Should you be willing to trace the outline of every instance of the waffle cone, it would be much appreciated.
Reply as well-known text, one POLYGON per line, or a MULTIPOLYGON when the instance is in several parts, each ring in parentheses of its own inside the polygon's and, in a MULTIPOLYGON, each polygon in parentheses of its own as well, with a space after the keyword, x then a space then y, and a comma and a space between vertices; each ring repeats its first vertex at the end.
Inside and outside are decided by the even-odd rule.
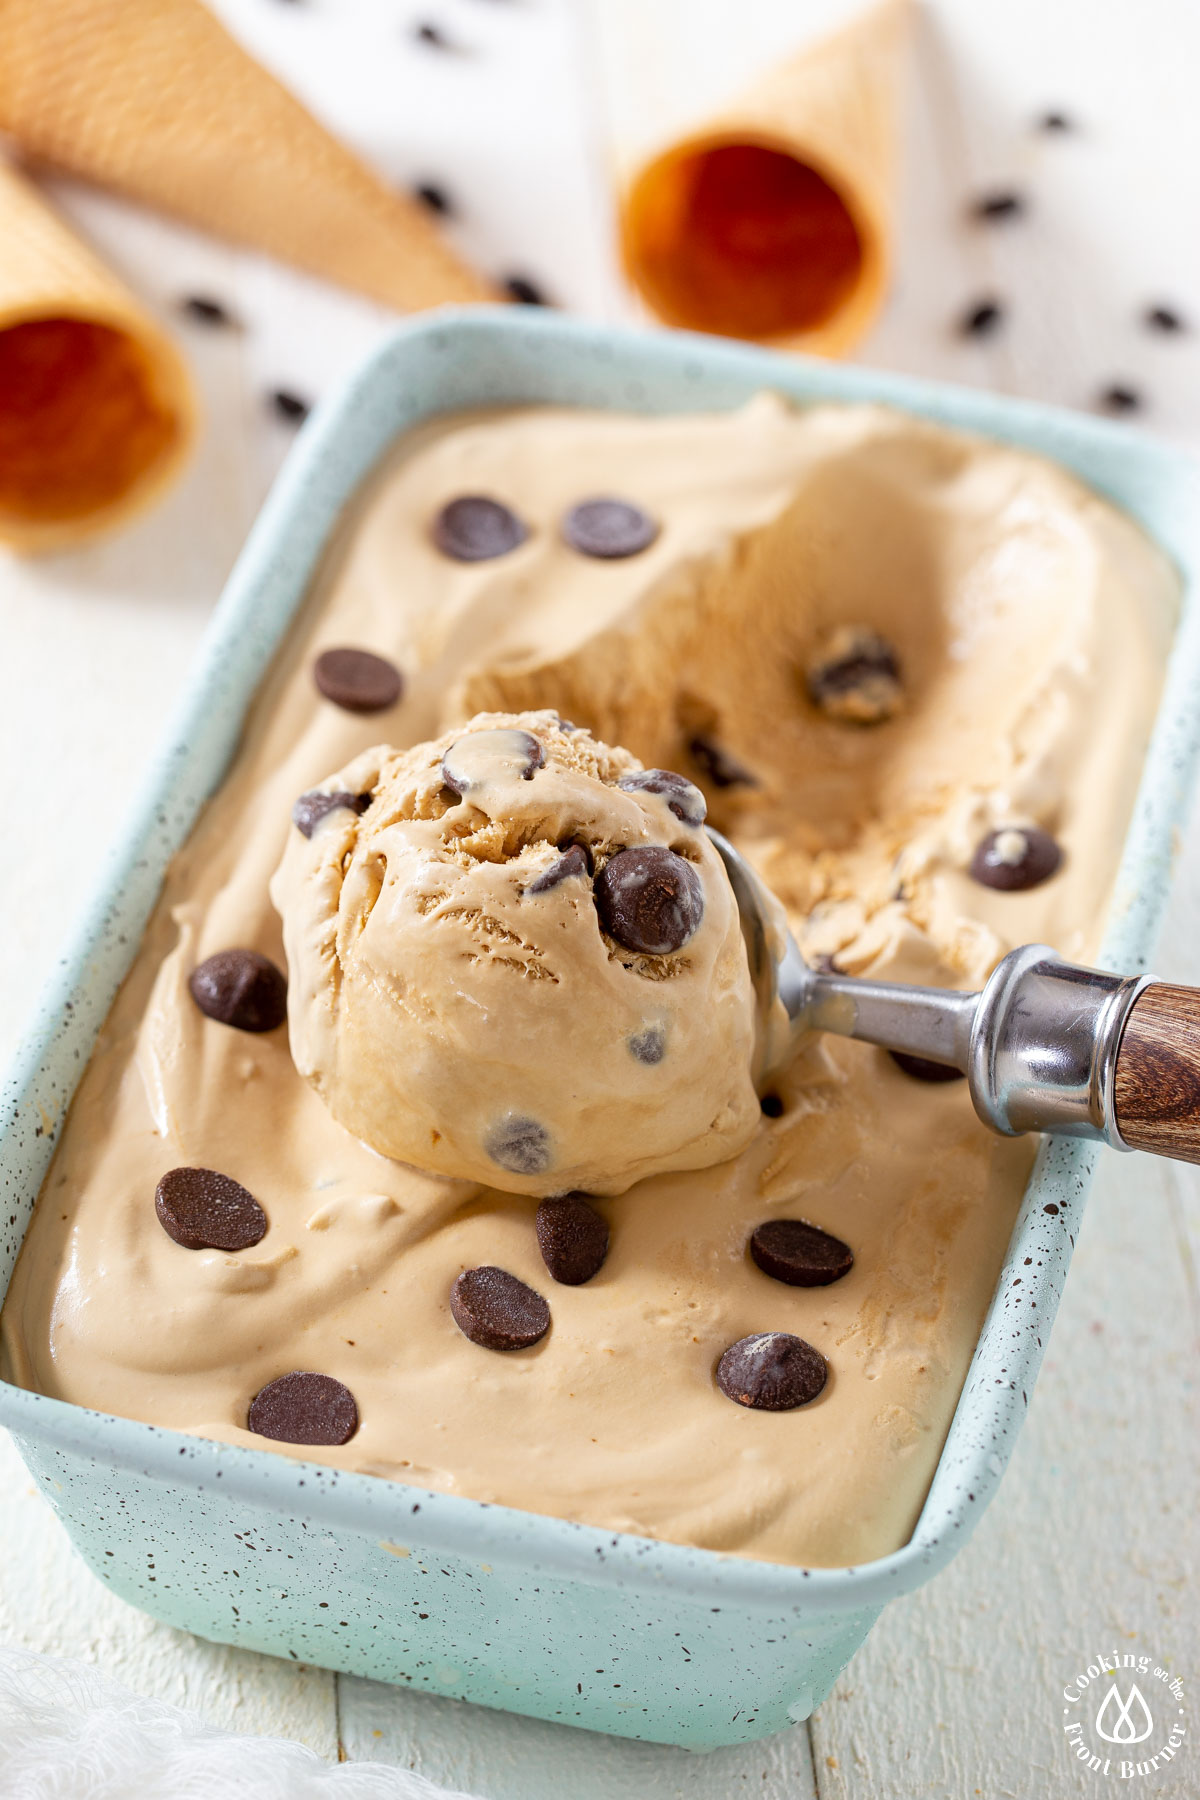
POLYGON ((247 54, 198 0, 0 0, 0 130, 14 137, 26 156, 118 190, 232 241, 258 249, 402 310, 496 297, 486 284, 453 255, 417 204, 394 192, 319 124, 291 94, 247 54))
POLYGON ((178 471, 195 432, 196 406, 184 363, 168 337, 120 282, 80 243, 24 179, 0 162, 0 394, 0 543, 24 552, 54 549, 112 529, 149 502, 178 471))
POLYGON ((636 170, 624 193, 621 214, 622 251, 628 275, 654 312, 668 324, 753 339, 820 354, 841 354, 863 335, 877 312, 887 287, 892 233, 897 100, 907 22, 907 0, 885 0, 883 4, 778 67, 717 116, 660 150, 636 170))

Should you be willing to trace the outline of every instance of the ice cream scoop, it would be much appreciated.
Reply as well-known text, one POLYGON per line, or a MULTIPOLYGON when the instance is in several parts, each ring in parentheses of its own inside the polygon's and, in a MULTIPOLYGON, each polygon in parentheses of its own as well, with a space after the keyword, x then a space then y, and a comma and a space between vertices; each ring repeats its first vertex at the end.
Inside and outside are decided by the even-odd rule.
POLYGON ((1046 945, 1024 945, 1004 955, 979 993, 888 983, 813 968, 803 958, 780 907, 742 856, 719 832, 706 828, 725 865, 740 911, 759 1018, 756 1072, 760 1079, 788 1055, 805 1032, 822 1031, 862 1040, 965 1075, 973 1104, 983 1123, 1005 1136, 1040 1131, 1100 1140, 1121 1150, 1137 1149, 1200 1163, 1200 991, 1162 984, 1144 975, 1123 976, 1070 963, 1046 945))

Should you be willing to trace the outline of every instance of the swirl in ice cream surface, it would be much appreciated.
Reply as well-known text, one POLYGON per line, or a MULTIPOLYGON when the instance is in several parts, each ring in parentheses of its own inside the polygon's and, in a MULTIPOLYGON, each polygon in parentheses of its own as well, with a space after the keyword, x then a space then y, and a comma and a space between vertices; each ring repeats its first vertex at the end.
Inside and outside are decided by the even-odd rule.
POLYGON ((575 1189, 615 1195, 650 1174, 704 1167, 736 1155, 755 1133, 761 1112, 750 1074, 754 1037, 753 1000, 737 911, 722 864, 703 828, 706 801, 696 785, 672 771, 651 770, 546 710, 518 715, 480 714, 461 729, 405 751, 373 748, 303 798, 271 893, 282 916, 289 974, 289 1031, 293 1059, 341 1124, 382 1154, 443 1174, 539 1196, 575 1189))

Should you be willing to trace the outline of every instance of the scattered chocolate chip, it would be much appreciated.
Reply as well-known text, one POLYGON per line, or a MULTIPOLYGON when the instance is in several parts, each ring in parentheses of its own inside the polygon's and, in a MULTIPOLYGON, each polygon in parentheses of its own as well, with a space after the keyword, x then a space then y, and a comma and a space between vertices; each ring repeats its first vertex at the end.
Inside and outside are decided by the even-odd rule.
POLYGON ((311 409, 309 403, 292 392, 285 390, 274 390, 269 397, 270 403, 277 416, 289 423, 300 424, 306 419, 311 409))
POLYGON ((1074 123, 1070 116, 1059 110, 1051 110, 1042 114, 1037 121, 1038 127, 1041 131, 1048 133, 1067 133, 1074 129, 1074 123))
POLYGON ((313 665, 314 680, 319 692, 327 699, 347 711, 359 714, 375 713, 389 708, 399 700, 403 690, 403 677, 394 664, 377 654, 353 647, 335 647, 322 651, 313 665))
POLYGON ((1130 385, 1116 382, 1102 390, 1098 397, 1098 404, 1104 410, 1114 414, 1126 414, 1142 409, 1143 399, 1141 392, 1130 385))
POLYGON ((541 1295, 507 1271, 494 1266, 483 1266, 460 1273, 451 1290, 450 1307, 455 1323, 470 1341, 493 1350, 505 1352, 529 1348, 544 1336, 551 1323, 550 1308, 541 1295))
POLYGON ((660 534, 657 522, 636 505, 621 499, 602 497, 580 501, 568 511, 562 522, 562 536, 569 546, 586 556, 606 560, 627 558, 646 550, 660 534))
POLYGON ((539 895, 551 890, 567 879, 586 878, 589 872, 587 853, 581 845, 573 845, 532 882, 525 892, 532 895, 539 895))
POLYGON ((520 779, 529 780, 545 763, 545 749, 538 739, 523 730, 502 728, 468 733, 455 741, 445 753, 441 767, 444 784, 460 797, 470 790, 491 782, 520 779))
POLYGON ((806 1341, 789 1333, 771 1332, 744 1337, 725 1350, 717 1365, 716 1382, 728 1398, 743 1406, 760 1410, 783 1411, 807 1404, 818 1396, 826 1384, 828 1371, 824 1356, 806 1341))
POLYGON ((1148 328, 1164 334, 1179 334, 1187 329, 1186 322, 1181 314, 1175 309, 1164 305, 1156 305, 1147 308, 1143 315, 1143 322, 1148 328))
POLYGON ((267 1232, 268 1220, 258 1201, 235 1180, 216 1171, 198 1167, 180 1167, 167 1172, 158 1183, 155 1196, 156 1214, 168 1236, 181 1246, 191 1250, 210 1248, 234 1253, 257 1244, 267 1232))
POLYGON ((535 1215, 535 1227, 539 1248, 548 1271, 554 1280, 563 1285, 577 1286, 586 1283, 599 1271, 608 1255, 609 1231, 606 1220, 577 1192, 542 1200, 535 1215))
POLYGON ((340 791, 329 792, 312 791, 302 794, 294 803, 291 814, 292 822, 306 838, 310 838, 318 823, 332 811, 345 809, 361 815, 371 803, 372 796, 370 792, 356 794, 340 791))
POLYGON ((250 1431, 273 1440, 292 1444, 336 1446, 344 1444, 354 1435, 359 1423, 358 1409, 353 1394, 340 1381, 323 1374, 297 1370, 277 1378, 263 1387, 251 1402, 246 1423, 250 1431))
POLYGON ((629 1048, 635 1059, 646 1065, 653 1066, 662 1061, 666 1051, 666 1037, 663 1028, 658 1025, 653 1025, 634 1035, 628 1039, 629 1048))
POLYGON ((543 290, 531 280, 521 275, 511 275, 503 279, 503 287, 513 301, 519 304, 544 307, 550 304, 543 290))
POLYGON ((842 1240, 802 1220, 776 1218, 763 1223, 752 1234, 749 1246, 752 1259, 766 1275, 787 1285, 807 1287, 828 1285, 844 1277, 854 1265, 853 1251, 842 1240))
POLYGON ((414 197, 431 212, 440 216, 451 216, 455 209, 446 190, 435 183, 420 183, 413 188, 414 197))
POLYGON ((965 1079, 963 1072, 950 1065, 909 1053, 892 1050, 887 1053, 899 1068, 910 1077, 929 1083, 946 1083, 965 1079))
POLYGON ((997 300, 988 299, 979 301, 970 306, 962 316, 959 325, 960 333, 965 336, 982 337, 993 335, 1004 321, 1005 311, 1003 304, 997 300))
POLYGON ((1062 860, 1062 849, 1049 833, 1036 826, 1021 827, 1009 826, 987 833, 975 850, 969 868, 970 875, 982 885, 1001 891, 1022 891, 1039 885, 1054 875, 1062 860))
POLYGON ((202 296, 188 296, 181 302, 181 310, 192 321, 215 328, 233 328, 237 321, 227 308, 218 301, 202 296))
POLYGON ((702 920, 704 908, 703 888, 699 875, 690 863, 665 847, 651 845, 626 849, 613 856, 597 876, 593 890, 602 927, 619 945, 639 953, 658 956, 677 952, 694 934, 702 920))
POLYGON ((444 505, 432 524, 432 537, 437 549, 452 559, 464 562, 491 560, 508 554, 526 541, 529 531, 522 521, 503 503, 484 495, 462 495, 444 505))
POLYGON ((232 948, 215 953, 195 968, 189 979, 189 988, 196 1005, 208 1017, 239 1030, 260 1033, 276 1029, 286 1018, 287 981, 283 973, 268 957, 250 949, 232 948))
POLYGON ((567 734, 571 734, 577 732, 580 728, 577 724, 570 720, 558 715, 558 724, 561 731, 567 734))
POLYGON ((971 215, 979 220, 991 222, 1014 218, 1026 211, 1026 202, 1023 196, 1014 191, 1000 190, 982 196, 971 204, 971 215))
POLYGON ((498 1166, 516 1174, 535 1175, 544 1172, 550 1165, 552 1157, 549 1135, 544 1127, 533 1118, 510 1112, 492 1126, 485 1140, 484 1147, 487 1154, 498 1166))
POLYGON ((707 805, 704 795, 694 784, 675 772, 661 769, 646 769, 621 777, 616 786, 625 792, 647 792, 662 796, 667 800, 668 809, 682 822, 694 827, 699 826, 706 817, 707 805))
POLYGON ((428 22, 419 22, 413 27, 412 34, 416 40, 438 50, 449 51, 456 47, 452 40, 435 24, 428 22))
POLYGON ((807 691, 813 704, 829 719, 858 726, 873 726, 891 719, 902 709, 904 699, 899 662, 893 646, 876 632, 866 627, 844 626, 836 628, 819 646, 806 668, 807 691))
POLYGON ((698 735, 691 738, 688 743, 689 754, 714 787, 725 789, 738 786, 758 786, 757 778, 724 748, 708 736, 698 735))
POLYGON ((769 1118, 774 1119, 781 1117, 785 1109, 783 1100, 778 1094, 768 1093, 761 1097, 760 1104, 763 1115, 769 1118))

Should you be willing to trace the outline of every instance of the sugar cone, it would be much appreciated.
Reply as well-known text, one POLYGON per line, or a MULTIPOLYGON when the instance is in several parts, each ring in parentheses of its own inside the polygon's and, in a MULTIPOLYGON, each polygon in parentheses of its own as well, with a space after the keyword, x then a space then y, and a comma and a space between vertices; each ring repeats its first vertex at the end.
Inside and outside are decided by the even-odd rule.
POLYGON ((402 310, 497 296, 449 250, 417 204, 394 192, 316 122, 297 100, 244 51, 198 0, 0 0, 0 130, 10 133, 27 156, 112 187, 235 242, 255 247, 402 310))
POLYGON ((183 361, 166 335, 118 280, 77 240, 28 183, 0 161, 0 543, 24 552, 53 549, 111 529, 149 502, 178 470, 194 435, 196 407, 183 361))
POLYGON ((777 68, 717 116, 655 154, 636 171, 625 192, 621 212, 622 251, 628 275, 652 309, 671 325, 770 342, 780 346, 830 355, 844 352, 868 329, 886 290, 890 251, 897 95, 907 19, 907 0, 889 0, 777 68))

